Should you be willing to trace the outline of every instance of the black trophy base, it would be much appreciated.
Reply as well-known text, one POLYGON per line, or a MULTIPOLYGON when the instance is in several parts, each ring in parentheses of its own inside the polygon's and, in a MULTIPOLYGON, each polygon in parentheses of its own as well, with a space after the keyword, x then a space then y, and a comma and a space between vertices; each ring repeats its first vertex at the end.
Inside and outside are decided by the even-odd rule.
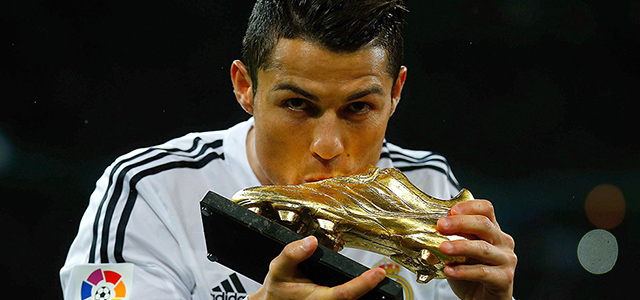
MULTIPOLYGON (((275 222, 252 212, 225 198, 213 192, 208 192, 200 203, 207 248, 210 260, 220 263, 248 277, 257 282, 262 282, 266 276, 271 260, 280 254, 286 244, 304 237, 275 222)), ((299 264, 297 269, 316 284, 330 287, 342 284, 358 276, 368 270, 366 267, 319 244, 312 257, 299 264)), ((360 299, 387 299, 402 299, 402 288, 400 284, 387 278, 374 289, 360 299)))

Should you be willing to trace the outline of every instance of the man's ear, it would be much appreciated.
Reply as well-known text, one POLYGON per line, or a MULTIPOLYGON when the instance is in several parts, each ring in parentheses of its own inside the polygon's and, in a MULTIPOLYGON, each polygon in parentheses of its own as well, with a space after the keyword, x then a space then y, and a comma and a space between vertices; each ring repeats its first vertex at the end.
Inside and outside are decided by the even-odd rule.
POLYGON ((392 116, 401 98, 401 94, 407 75, 407 69, 405 66, 401 66, 398 76, 394 84, 394 86, 392 92, 392 109, 391 114, 392 116))
POLYGON ((239 60, 235 60, 232 64, 230 72, 231 72, 231 78, 234 89, 234 93, 238 102, 244 110, 250 114, 253 114, 253 101, 254 97, 253 92, 253 84, 245 65, 239 60))

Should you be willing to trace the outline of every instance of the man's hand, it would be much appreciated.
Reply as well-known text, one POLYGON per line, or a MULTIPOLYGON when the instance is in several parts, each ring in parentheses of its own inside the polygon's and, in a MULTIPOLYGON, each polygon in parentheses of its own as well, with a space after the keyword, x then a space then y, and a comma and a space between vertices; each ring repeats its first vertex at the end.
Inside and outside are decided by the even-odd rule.
POLYGON ((467 262, 463 264, 451 264, 446 266, 444 272, 449 278, 449 282, 454 292, 462 299, 512 299, 515 267, 517 263, 517 258, 514 252, 515 243, 512 237, 501 230, 496 219, 493 205, 488 200, 475 200, 459 203, 451 209, 448 217, 441 218, 437 224, 438 231, 443 234, 456 234, 467 238, 470 240, 458 240, 441 243, 440 252, 450 256, 464 256, 468 258, 467 262))
POLYGON ((311 256, 317 247, 318 243, 317 238, 310 236, 303 239, 288 244, 281 253, 271 263, 263 285, 258 291, 250 296, 250 300, 277 299, 356 299, 362 296, 374 288, 384 279, 386 275, 384 270, 380 268, 374 268, 364 273, 348 282, 341 285, 330 288, 316 285, 310 280, 304 277, 297 269, 297 265, 311 256))

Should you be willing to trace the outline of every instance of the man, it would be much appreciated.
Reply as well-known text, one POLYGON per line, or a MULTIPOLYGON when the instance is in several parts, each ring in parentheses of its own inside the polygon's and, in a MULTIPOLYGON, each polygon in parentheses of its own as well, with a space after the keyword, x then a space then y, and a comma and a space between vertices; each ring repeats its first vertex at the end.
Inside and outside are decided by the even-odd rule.
MULTIPOLYGON (((114 296, 133 299, 239 299, 315 299, 356 299, 377 285, 384 277, 385 258, 370 252, 348 249, 343 253, 373 269, 338 287, 319 287, 296 271, 296 265, 310 256, 318 245, 313 236, 287 245, 273 261, 263 284, 256 283, 218 264, 207 261, 198 202, 209 189, 228 197, 240 189, 261 184, 297 184, 350 174, 368 165, 399 168, 423 191, 440 198, 449 198, 460 189, 443 158, 430 152, 406 150, 384 141, 387 124, 397 105, 407 76, 407 68, 402 65, 402 36, 404 8, 400 1, 367 0, 333 1, 259 1, 253 10, 243 44, 243 61, 232 62, 231 77, 237 101, 253 118, 224 131, 194 133, 159 146, 137 150, 116 160, 99 180, 61 273, 61 279, 66 299, 114 296)), ((421 284, 406 280, 408 270, 394 272, 404 286, 406 299, 454 299, 454 294, 463 299, 511 299, 516 261, 513 238, 501 231, 489 201, 468 201, 455 206, 449 216, 438 221, 440 233, 467 236, 469 240, 442 243, 440 250, 447 255, 469 257, 468 263, 446 266, 445 273, 450 279, 421 284)))

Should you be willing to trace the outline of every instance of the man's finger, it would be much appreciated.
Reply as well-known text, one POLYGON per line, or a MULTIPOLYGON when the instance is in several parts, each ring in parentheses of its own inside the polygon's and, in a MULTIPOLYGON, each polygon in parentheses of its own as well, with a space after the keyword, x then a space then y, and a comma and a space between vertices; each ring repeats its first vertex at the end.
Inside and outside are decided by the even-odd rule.
POLYGON ((384 270, 380 268, 373 268, 348 282, 330 289, 331 294, 328 299, 358 299, 376 287, 386 276, 386 274, 384 270))
POLYGON ((482 215, 454 215, 439 219, 437 222, 437 228, 440 233, 448 235, 449 234, 455 234, 467 237, 475 236, 492 244, 500 240, 501 234, 500 228, 488 218, 482 215))
POLYGON ((463 280, 468 281, 481 282, 490 293, 495 293, 497 294, 504 293, 511 290, 510 286, 513 284, 513 269, 506 268, 501 268, 496 266, 478 265, 457 265, 455 266, 445 266, 444 273, 451 279, 463 280))
POLYGON ((484 200, 472 200, 459 203, 453 207, 450 211, 450 215, 482 215, 487 217, 493 223, 497 225, 497 222, 493 205, 490 201, 484 200))
POLYGON ((444 254, 452 256, 462 256, 482 262, 483 264, 496 266, 508 263, 509 259, 501 249, 481 240, 469 241, 460 240, 454 241, 443 242, 440 247, 440 249, 444 254))
POLYGON ((297 267, 299 263, 309 258, 313 254, 317 247, 318 243, 317 239, 313 236, 309 236, 303 239, 289 243, 283 250, 271 263, 269 269, 269 274, 276 278, 290 278, 297 277, 298 275, 297 267))

